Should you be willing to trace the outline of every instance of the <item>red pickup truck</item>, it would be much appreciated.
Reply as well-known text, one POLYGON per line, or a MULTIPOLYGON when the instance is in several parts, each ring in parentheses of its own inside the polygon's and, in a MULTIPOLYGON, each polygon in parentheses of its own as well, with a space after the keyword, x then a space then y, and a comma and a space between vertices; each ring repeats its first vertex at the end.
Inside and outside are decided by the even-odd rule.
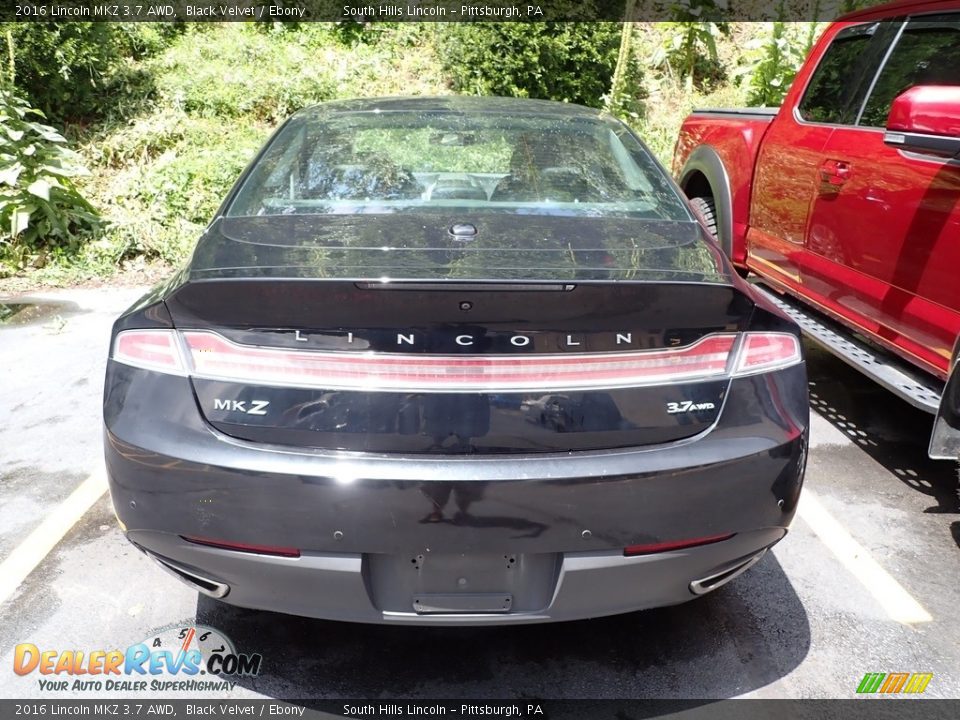
POLYGON ((936 416, 928 454, 933 458, 960 459, 960 145, 960 1, 907 0, 850 14, 831 24, 813 48, 780 108, 718 109, 695 110, 684 122, 675 150, 672 172, 741 274, 755 273, 757 287, 800 323, 807 335, 914 405, 936 416))

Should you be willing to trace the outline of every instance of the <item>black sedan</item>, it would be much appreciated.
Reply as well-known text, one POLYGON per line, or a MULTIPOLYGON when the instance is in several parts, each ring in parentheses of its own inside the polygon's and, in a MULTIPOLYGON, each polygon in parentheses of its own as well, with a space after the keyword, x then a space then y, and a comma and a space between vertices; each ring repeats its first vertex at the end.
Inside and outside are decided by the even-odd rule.
POLYGON ((586 107, 540 101, 452 97, 375 99, 328 103, 299 112, 282 125, 236 183, 181 271, 130 308, 114 325, 104 396, 105 450, 114 508, 130 542, 198 591, 237 605, 329 619, 400 624, 500 624, 574 619, 684 602, 723 585, 756 562, 787 533, 801 488, 809 432, 806 375, 797 328, 738 277, 661 167, 625 125, 586 107))

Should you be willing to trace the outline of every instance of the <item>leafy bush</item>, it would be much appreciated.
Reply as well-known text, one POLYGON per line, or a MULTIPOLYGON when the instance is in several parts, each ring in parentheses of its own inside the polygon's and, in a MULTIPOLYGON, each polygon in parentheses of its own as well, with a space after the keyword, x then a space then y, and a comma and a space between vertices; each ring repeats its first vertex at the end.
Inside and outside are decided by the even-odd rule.
POLYGON ((738 71, 739 75, 749 74, 749 85, 748 104, 752 106, 777 106, 781 104, 807 54, 812 46, 818 25, 815 21, 806 24, 805 32, 801 32, 796 23, 778 21, 769 23, 769 33, 766 39, 757 38, 747 44, 747 64, 738 71))
POLYGON ((677 80, 684 80, 688 93, 695 88, 708 88, 725 78, 722 65, 718 62, 717 37, 728 33, 727 23, 699 20, 697 21, 662 22, 661 35, 661 43, 651 59, 651 65, 662 69, 677 80))
POLYGON ((604 98, 606 111, 626 120, 637 121, 646 114, 645 100, 649 96, 644 83, 643 64, 639 55, 634 48, 632 42, 635 27, 633 23, 624 23, 622 33, 619 53, 609 92, 604 98))
POLYGON ((620 44, 621 25, 614 23, 536 23, 505 22, 501 23, 443 23, 438 39, 440 59, 456 90, 470 94, 512 96, 559 100, 600 107, 610 86, 620 44))
POLYGON ((220 203, 264 140, 260 134, 242 128, 226 131, 217 123, 193 121, 197 123, 182 143, 159 156, 144 173, 138 191, 138 196, 153 209, 155 218, 180 218, 203 226, 210 221, 220 203))
POLYGON ((99 224, 97 212, 82 196, 71 178, 88 173, 79 160, 78 156, 67 148, 65 138, 51 127, 32 120, 30 115, 40 115, 22 99, 6 89, 0 89, 0 262, 15 268, 24 266, 32 253, 38 249, 75 246, 82 235, 96 228, 99 224))
POLYGON ((105 169, 90 185, 97 196, 107 199, 111 227, 104 237, 93 243, 88 255, 100 260, 111 258, 116 262, 140 255, 174 264, 181 262, 248 161, 262 143, 267 132, 265 127, 244 123, 225 125, 217 119, 191 118, 180 111, 168 108, 161 113, 143 118, 89 140, 83 150, 96 165, 105 169))
POLYGON ((164 30, 151 23, 124 24, 114 23, 73 22, 55 23, 7 23, 7 40, 12 41, 16 84, 49 119, 56 122, 87 121, 111 114, 116 115, 138 109, 153 91, 149 76, 133 64, 132 60, 144 57, 165 47, 177 32, 174 24, 164 30))
POLYGON ((324 60, 322 49, 312 44, 312 32, 287 32, 280 28, 263 32, 244 23, 230 23, 218 28, 215 41, 204 29, 190 31, 172 51, 159 58, 154 65, 159 91, 166 101, 190 114, 206 117, 234 118, 245 117, 271 122, 282 120, 299 108, 333 98, 337 88, 324 60))

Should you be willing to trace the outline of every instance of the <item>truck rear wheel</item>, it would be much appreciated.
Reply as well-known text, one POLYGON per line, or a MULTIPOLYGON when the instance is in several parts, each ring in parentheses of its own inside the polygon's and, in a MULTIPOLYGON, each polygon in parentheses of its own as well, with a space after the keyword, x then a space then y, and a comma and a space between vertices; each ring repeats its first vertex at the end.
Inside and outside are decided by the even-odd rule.
MULTIPOLYGON (((716 204, 714 198, 709 196, 701 196, 688 199, 690 204, 700 212, 705 222, 706 227, 717 241, 721 248, 728 258, 731 256, 731 248, 719 237, 716 204)), ((735 270, 740 276, 746 278, 750 271, 745 267, 735 266, 735 270)))
MULTIPOLYGON (((701 213, 706 223, 707 228, 715 238, 719 241, 718 227, 716 209, 716 203, 712 197, 695 197, 690 199, 689 203, 701 213)), ((728 249, 724 248, 725 252, 728 249)))

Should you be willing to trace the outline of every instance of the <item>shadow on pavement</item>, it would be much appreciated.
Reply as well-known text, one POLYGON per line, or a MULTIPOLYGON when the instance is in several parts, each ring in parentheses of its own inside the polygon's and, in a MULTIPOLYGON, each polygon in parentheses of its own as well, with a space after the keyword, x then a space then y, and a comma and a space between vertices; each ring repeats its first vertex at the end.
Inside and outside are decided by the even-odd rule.
POLYGON ((960 481, 956 462, 929 460, 927 449, 933 421, 933 416, 911 406, 820 348, 807 342, 807 352, 811 407, 857 444, 876 461, 888 469, 913 491, 929 496, 935 502, 924 513, 960 514, 960 481))
POLYGON ((794 670, 810 650, 810 632, 806 612, 775 557, 769 554, 749 572, 714 593, 684 605, 586 621, 538 625, 480 628, 436 628, 365 625, 314 620, 238 608, 199 596, 196 622, 220 629, 232 638, 239 652, 262 652, 264 669, 259 677, 238 679, 238 684, 266 696, 288 699, 371 698, 400 699, 509 698, 673 698, 710 700, 740 695, 764 686, 794 670))

